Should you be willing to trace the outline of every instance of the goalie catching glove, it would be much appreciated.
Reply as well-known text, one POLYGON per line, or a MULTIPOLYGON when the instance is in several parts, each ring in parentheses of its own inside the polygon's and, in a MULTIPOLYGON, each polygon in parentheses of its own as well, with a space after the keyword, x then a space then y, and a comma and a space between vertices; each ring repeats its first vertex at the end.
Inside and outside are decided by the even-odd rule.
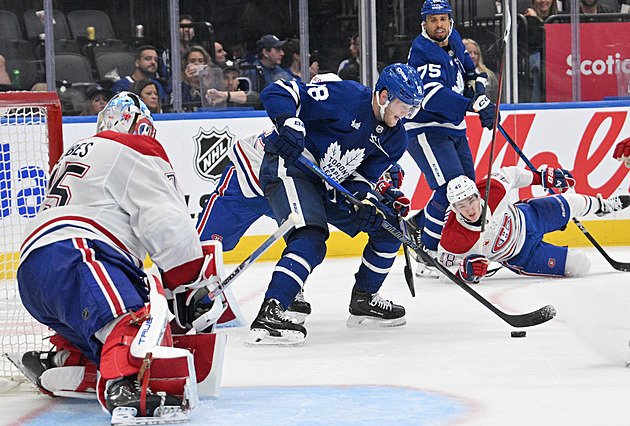
POLYGON ((404 217, 408 214, 410 207, 411 202, 407 196, 399 189, 390 183, 385 181, 379 181, 376 187, 376 191, 383 197, 386 204, 390 205, 404 217))
POLYGON ((461 261, 457 274, 460 278, 469 283, 478 283, 482 277, 486 275, 487 273, 489 261, 484 255, 470 254, 461 261))
POLYGON ((284 114, 275 118, 279 138, 272 142, 270 140, 265 146, 265 151, 279 156, 284 159, 284 164, 287 169, 296 162, 304 149, 306 130, 304 124, 299 118, 284 114))
POLYGON ((561 193, 565 192, 570 188, 575 186, 575 180, 570 172, 565 169, 549 167, 542 167, 538 172, 538 177, 535 173, 533 184, 539 184, 547 189, 551 188, 557 190, 561 193))

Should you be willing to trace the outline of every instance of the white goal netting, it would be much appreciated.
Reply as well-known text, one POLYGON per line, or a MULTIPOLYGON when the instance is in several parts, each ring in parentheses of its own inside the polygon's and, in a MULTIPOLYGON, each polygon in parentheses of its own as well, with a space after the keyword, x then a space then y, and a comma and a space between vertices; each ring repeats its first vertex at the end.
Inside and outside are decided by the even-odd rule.
MULTIPOLYGON (((37 212, 44 196, 49 173, 49 147, 50 135, 49 128, 53 120, 58 120, 56 131, 61 131, 61 113, 44 102, 40 106, 27 94, 29 100, 22 106, 20 91, 12 94, 2 94, 0 101, 0 195, 1 199, 0 216, 0 340, 3 355, 8 352, 21 354, 29 350, 41 350, 50 348, 47 338, 50 334, 49 330, 31 317, 21 303, 16 278, 16 273, 19 262, 19 251, 25 225, 37 212), (15 96, 14 103, 5 98, 15 96)), ((20 372, 2 355, 0 362, 0 378, 18 382, 21 381, 20 372)))

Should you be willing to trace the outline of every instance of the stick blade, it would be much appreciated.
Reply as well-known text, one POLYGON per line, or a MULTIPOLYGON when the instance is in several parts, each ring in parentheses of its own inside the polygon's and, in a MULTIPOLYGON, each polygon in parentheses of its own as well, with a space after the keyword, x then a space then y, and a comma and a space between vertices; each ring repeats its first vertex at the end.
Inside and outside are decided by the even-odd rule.
POLYGON ((416 293, 415 292, 415 287, 413 273, 409 265, 405 265, 404 270, 404 275, 412 297, 415 297, 416 293))
POLYGON ((529 313, 518 315, 506 315, 505 321, 514 327, 520 328, 538 325, 549 321, 556 316, 556 309, 551 305, 547 305, 537 310, 529 313))

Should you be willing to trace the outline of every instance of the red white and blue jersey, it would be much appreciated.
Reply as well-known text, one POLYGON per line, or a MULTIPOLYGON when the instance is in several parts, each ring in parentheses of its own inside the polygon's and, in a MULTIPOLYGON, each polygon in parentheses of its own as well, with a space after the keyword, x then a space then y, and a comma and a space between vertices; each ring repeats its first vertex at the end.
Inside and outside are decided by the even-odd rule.
POLYGON ((406 121, 405 126, 406 131, 424 132, 430 130, 461 136, 465 136, 466 124, 464 119, 470 99, 463 95, 466 73, 475 71, 475 66, 464 45, 460 34, 454 28, 448 39, 448 49, 452 55, 429 38, 424 32, 415 38, 412 44, 407 63, 416 69, 423 81, 425 94, 421 109, 412 120, 406 121))
MULTIPOLYGON (((480 253, 481 221, 471 224, 460 215, 451 210, 446 221, 438 248, 438 259, 444 266, 455 269, 468 254, 481 254, 490 260, 499 262, 508 260, 517 255, 523 246, 526 236, 526 223, 524 215, 509 199, 509 193, 512 189, 524 187, 540 182, 540 177, 530 171, 512 167, 503 167, 498 172, 492 173, 491 178, 482 248, 480 253)), ((486 190, 486 178, 476 184, 483 201, 486 190)))
POLYGON ((78 141, 62 156, 52 171, 47 190, 40 212, 27 224, 20 257, 25 260, 34 249, 63 240, 82 238, 102 242, 115 249, 140 268, 147 255, 164 271, 165 284, 171 288, 197 278, 203 259, 201 246, 182 193, 178 187, 174 171, 163 148, 157 140, 148 136, 132 135, 106 131, 89 138, 78 141))

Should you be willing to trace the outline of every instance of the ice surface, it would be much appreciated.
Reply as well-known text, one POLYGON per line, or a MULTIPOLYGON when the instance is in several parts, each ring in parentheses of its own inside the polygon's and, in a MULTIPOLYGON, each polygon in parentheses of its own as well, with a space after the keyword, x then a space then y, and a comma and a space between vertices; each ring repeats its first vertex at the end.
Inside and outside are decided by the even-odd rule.
MULTIPOLYGON (((433 278, 416 278, 416 298, 411 298, 403 277, 404 258, 400 255, 380 294, 406 306, 407 325, 388 329, 348 329, 345 324, 353 277, 361 259, 326 259, 308 281, 304 294, 314 311, 306 320, 308 335, 302 348, 246 347, 243 343, 248 328, 228 329, 221 395, 215 400, 204 400, 191 415, 192 424, 234 425, 247 424, 374 424, 561 425, 627 425, 630 418, 630 368, 623 367, 630 354, 630 274, 613 270, 594 249, 585 249, 594 266, 587 277, 568 279, 522 278, 504 269, 473 288, 508 313, 525 313, 551 303, 559 313, 551 322, 527 329, 527 338, 510 338, 513 329, 461 289, 433 278)), ((54 399, 33 394, 0 397, 3 424, 108 424, 108 417, 95 402, 54 399)), ((274 264, 256 263, 231 286, 249 323, 256 315, 274 264)), ((630 248, 605 248, 614 259, 630 262, 630 248)), ((236 265, 227 265, 228 272, 236 265)))

